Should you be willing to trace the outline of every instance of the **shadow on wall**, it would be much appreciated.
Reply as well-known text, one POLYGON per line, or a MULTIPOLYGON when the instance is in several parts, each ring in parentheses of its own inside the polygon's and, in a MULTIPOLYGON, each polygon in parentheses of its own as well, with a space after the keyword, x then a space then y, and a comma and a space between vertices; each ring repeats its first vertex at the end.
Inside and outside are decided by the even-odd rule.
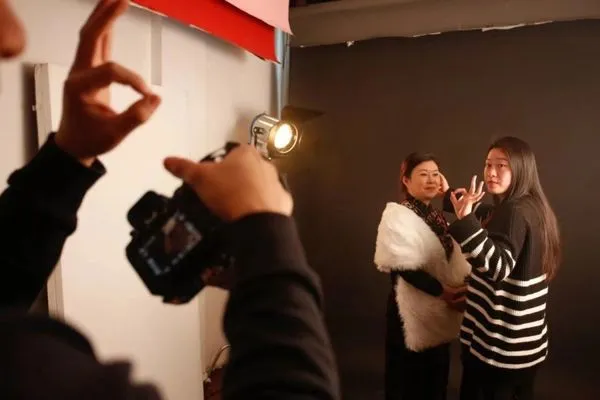
POLYGON ((229 136, 228 140, 236 141, 240 143, 249 143, 250 133, 250 127, 252 122, 257 115, 251 111, 245 110, 247 111, 238 111, 237 113, 239 116, 237 120, 234 128, 229 136))
POLYGON ((24 111, 23 114, 23 122, 24 132, 28 132, 25 136, 24 157, 25 160, 30 160, 37 153, 38 149, 37 121, 35 108, 33 106, 35 103, 35 87, 34 64, 28 63, 23 63, 21 78, 22 76, 23 91, 22 106, 24 111))
MULTIPOLYGON (((397 199, 397 178, 401 161, 410 151, 431 151, 437 154, 451 185, 465 185, 473 173, 481 174, 487 145, 495 138, 509 133, 529 141, 536 152, 543 184, 559 218, 564 240, 564 262, 562 271, 551 288, 549 315, 551 338, 550 358, 540 374, 537 391, 540 399, 594 399, 600 397, 594 370, 600 351, 596 344, 600 321, 595 305, 600 303, 600 291, 591 290, 589 282, 600 281, 600 270, 596 267, 595 238, 600 216, 595 211, 599 194, 600 168, 593 167, 600 144, 598 111, 600 107, 600 55, 597 51, 600 23, 591 21, 554 24, 504 31, 462 32, 412 39, 381 39, 357 43, 351 47, 343 45, 292 49, 290 104, 323 110, 326 114, 309 125, 300 148, 288 159, 278 162, 287 173, 295 201, 295 213, 309 260, 321 276, 326 298, 326 316, 339 362, 345 399, 382 399, 385 300, 390 287, 387 277, 376 271, 372 261, 377 227, 385 202, 397 199)), ((457 388, 460 371, 456 356, 451 386, 457 388)))

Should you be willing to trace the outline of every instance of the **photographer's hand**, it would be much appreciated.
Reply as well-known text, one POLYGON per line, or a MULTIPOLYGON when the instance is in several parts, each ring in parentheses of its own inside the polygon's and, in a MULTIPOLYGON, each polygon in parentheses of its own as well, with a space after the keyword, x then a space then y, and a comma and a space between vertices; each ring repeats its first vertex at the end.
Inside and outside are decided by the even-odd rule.
POLYGON ((281 184, 276 168, 249 145, 241 145, 233 150, 219 163, 201 163, 175 158, 165 159, 165 166, 174 175, 191 185, 202 200, 212 211, 226 221, 230 221, 228 235, 235 262, 232 269, 234 278, 223 320, 224 333, 231 346, 230 358, 223 386, 223 397, 230 399, 246 399, 250 393, 257 398, 309 398, 335 400, 340 398, 339 381, 335 359, 323 317, 323 301, 319 278, 309 267, 291 214, 293 206, 292 198, 281 184))
POLYGON ((59 129, 55 138, 56 144, 64 151, 88 166, 92 165, 97 156, 112 150, 133 130, 150 118, 160 103, 160 98, 152 93, 142 78, 137 74, 116 63, 111 61, 111 41, 114 22, 128 9, 128 0, 101 0, 80 32, 80 40, 76 53, 75 59, 64 85, 63 106, 63 113, 59 129), (140 99, 119 115, 110 106, 109 85, 117 83, 129 86, 142 95, 140 99))
POLYGON ((29 308, 46 283, 62 252, 66 238, 75 231, 77 223, 77 213, 86 193, 104 173, 104 166, 97 164, 91 167, 97 156, 114 148, 134 129, 150 117, 160 102, 159 98, 152 94, 140 76, 110 61, 112 29, 115 22, 126 10, 129 2, 125 0, 100 0, 80 32, 79 41, 73 65, 64 84, 62 119, 58 131, 43 145, 38 153, 27 165, 11 174, 8 180, 9 187, 0 195, 0 225, 7 232, 0 242, 0 261, 3 267, 4 275, 0 283, 0 306, 29 308), (122 114, 118 114, 110 108, 108 88, 113 82, 130 86, 141 94, 141 99, 122 114))
POLYGON ((196 192, 209 209, 221 218, 227 221, 234 221, 248 215, 267 212, 281 214, 288 216, 292 214, 293 202, 291 196, 281 185, 276 168, 262 157, 255 149, 248 145, 240 145, 225 157, 221 163, 199 163, 189 160, 178 158, 169 158, 165 160, 165 166, 167 170, 193 187, 196 192))

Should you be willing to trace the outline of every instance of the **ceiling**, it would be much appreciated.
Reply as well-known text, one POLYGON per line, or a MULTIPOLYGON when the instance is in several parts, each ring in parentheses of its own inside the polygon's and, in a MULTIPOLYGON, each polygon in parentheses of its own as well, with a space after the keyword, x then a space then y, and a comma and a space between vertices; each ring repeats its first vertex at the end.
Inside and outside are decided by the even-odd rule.
POLYGON ((334 1, 341 1, 339 0, 290 0, 290 7, 297 7, 311 5, 320 3, 324 3, 334 1))
POLYGON ((452 31, 504 29, 543 23, 589 19, 600 19, 600 1, 596 0, 510 0, 359 0, 291 0, 290 23, 293 34, 291 41, 291 46, 310 46, 353 42, 384 37, 414 37, 452 31))

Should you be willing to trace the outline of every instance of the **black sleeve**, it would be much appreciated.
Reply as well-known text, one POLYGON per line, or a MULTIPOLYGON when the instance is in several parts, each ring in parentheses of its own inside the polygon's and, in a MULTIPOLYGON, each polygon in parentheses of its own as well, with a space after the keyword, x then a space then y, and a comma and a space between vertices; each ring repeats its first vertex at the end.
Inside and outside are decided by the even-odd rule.
POLYGON ((34 158, 23 168, 14 172, 8 179, 9 186, 0 197, 0 267, 2 271, 0 282, 0 306, 9 307, 29 308, 45 284, 59 258, 66 239, 76 228, 76 214, 87 191, 105 171, 103 166, 97 161, 91 168, 87 168, 57 147, 52 135, 34 158))
POLYGON ((423 270, 405 270, 401 271, 395 271, 394 274, 403 278, 407 282, 416 288, 432 296, 436 297, 440 297, 443 293, 443 287, 441 283, 436 279, 423 270))
POLYGON ((224 330, 231 347, 223 385, 224 400, 255 398, 270 399, 340 399, 337 369, 323 315, 323 302, 319 279, 308 265, 292 218, 274 214, 256 214, 235 222, 231 227, 236 262, 235 271, 235 281, 232 287, 224 318, 224 330))
POLYGON ((87 339, 74 329, 60 322, 44 317, 3 312, 0 316, 0 374, 0 399, 54 399, 73 400, 77 399, 96 400, 159 400, 161 396, 157 388, 153 385, 133 383, 131 377, 131 364, 123 362, 102 364, 97 360, 87 339))
POLYGON ((527 233, 528 226, 522 212, 513 204, 504 204, 496 210, 486 229, 482 228, 475 215, 471 214, 451 224, 448 231, 459 244, 468 261, 490 281, 501 281, 508 278, 514 267, 523 247, 527 233))
POLYGON ((443 211, 454 214, 455 212, 454 207, 452 203, 450 195, 455 189, 451 188, 449 188, 445 193, 443 199, 443 211))

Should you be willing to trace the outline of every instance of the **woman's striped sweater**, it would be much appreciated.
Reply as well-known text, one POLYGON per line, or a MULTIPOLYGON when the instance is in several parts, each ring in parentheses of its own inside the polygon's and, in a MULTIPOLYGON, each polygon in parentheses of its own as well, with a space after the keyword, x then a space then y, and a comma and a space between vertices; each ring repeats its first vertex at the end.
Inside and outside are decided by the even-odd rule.
POLYGON ((546 304, 548 292, 548 283, 542 268, 542 233, 537 212, 526 200, 505 202, 495 207, 481 206, 471 214, 451 224, 450 233, 459 244, 473 268, 467 298, 467 305, 461 329, 461 341, 473 355, 489 365, 507 369, 520 369, 533 366, 545 360, 548 346, 548 331, 546 319, 546 304))

